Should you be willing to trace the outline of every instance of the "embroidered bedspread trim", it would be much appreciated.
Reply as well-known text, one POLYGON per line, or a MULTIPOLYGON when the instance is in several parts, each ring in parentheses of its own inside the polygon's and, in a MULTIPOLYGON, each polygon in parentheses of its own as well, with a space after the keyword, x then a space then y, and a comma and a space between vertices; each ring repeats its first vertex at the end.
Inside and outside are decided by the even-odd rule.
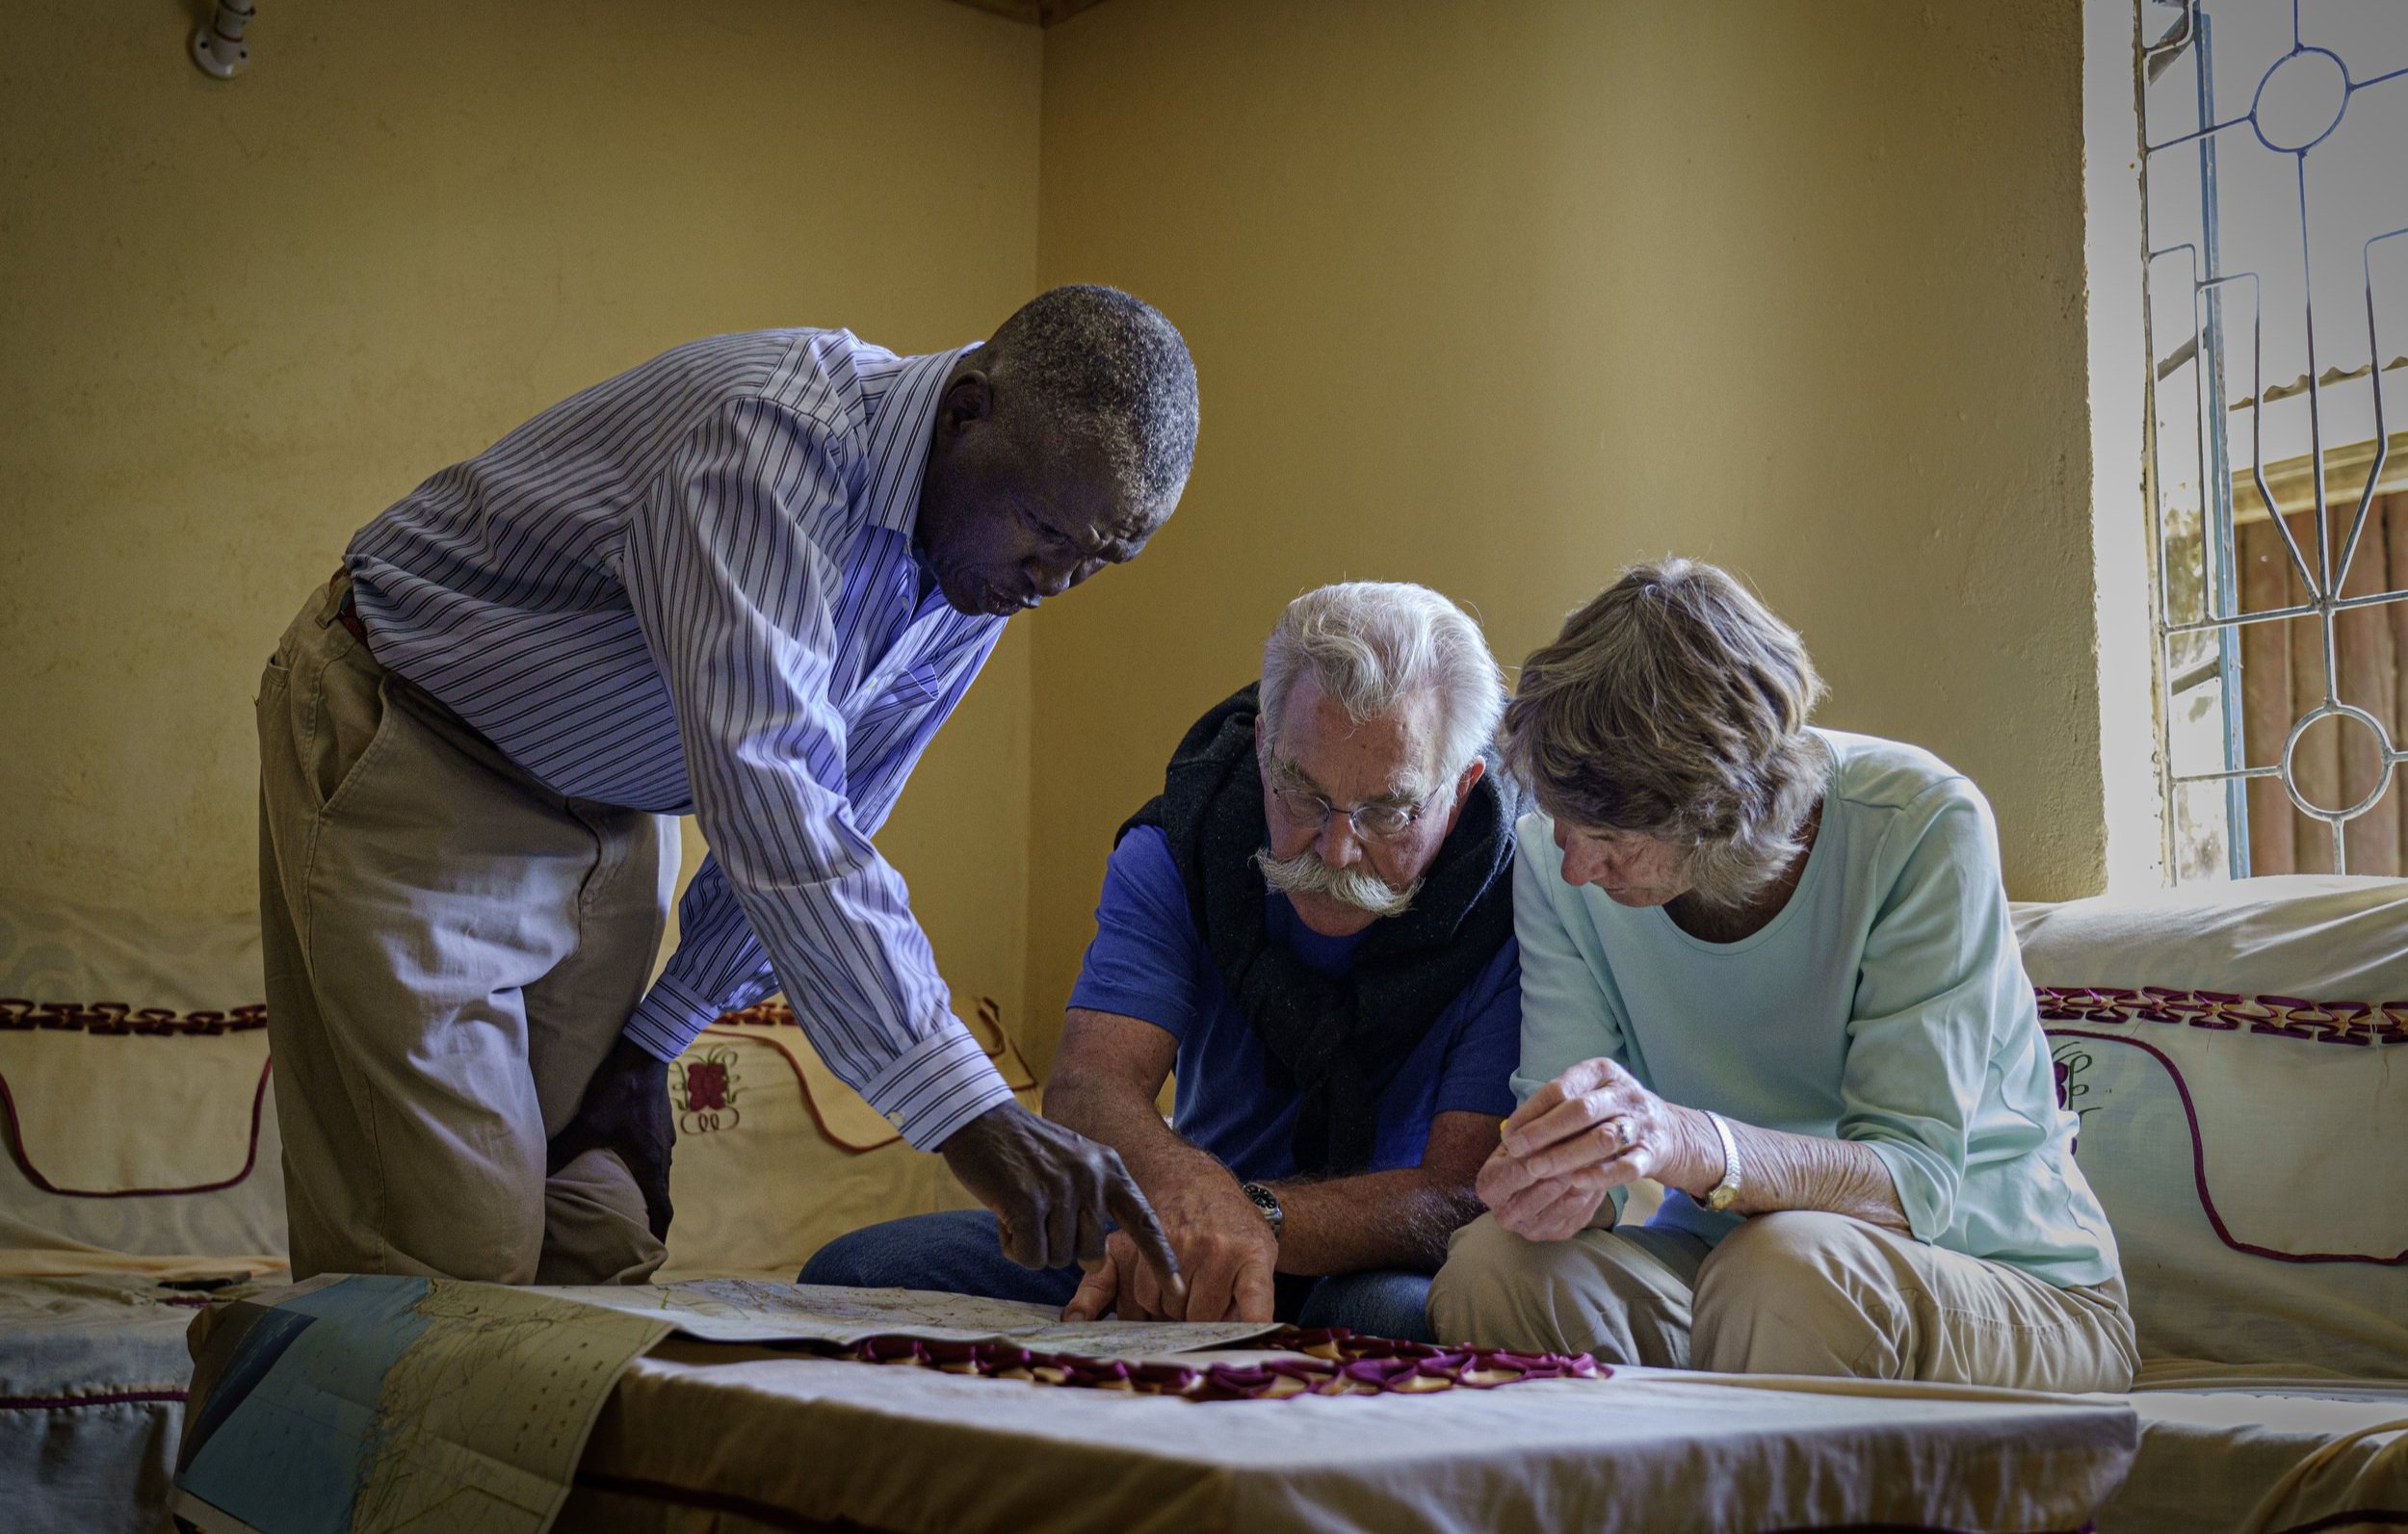
MULTIPOLYGON (((2355 1046, 2408 1043, 2408 1001, 2318 1001, 2272 994, 2256 996, 2174 987, 2034 986, 2042 1018, 2055 1021, 2153 1022, 2229 1030, 2235 1029, 2355 1046)), ((265 1004, 181 1013, 160 1008, 136 1008, 122 1001, 44 1001, 0 997, 0 1030, 50 1029, 134 1035, 213 1035, 265 1027, 265 1004)), ((772 1001, 717 1018, 714 1027, 781 1027, 798 1026, 789 1007, 772 1001)), ((980 1022, 1000 1032, 997 1019, 982 1013, 980 1022)))
POLYGON ((99 1035, 219 1035, 266 1027, 267 1007, 256 1003, 226 1009, 179 1013, 166 1008, 136 1008, 122 1001, 44 1001, 0 997, 0 1030, 68 1030, 99 1035))
POLYGON ((2153 1023, 2288 1037, 2307 1041, 2352 1046, 2408 1044, 2408 1000, 2375 1003, 2358 1001, 2316 1001, 2279 995, 2243 996, 2236 993, 2152 986, 2134 988, 2034 986, 2041 1019, 2054 1022, 2153 1023))
MULTIPOLYGON (((2408 1043, 2408 1001, 2318 1001, 2272 994, 2256 996, 2173 987, 2034 986, 2041 1016, 2051 1021, 2150 1022, 2261 1033, 2354 1046, 2408 1043)), ((44 1001, 0 997, 0 1030, 55 1029, 109 1035, 213 1035, 265 1027, 265 1004, 181 1013, 160 1008, 136 1008, 122 1001, 44 1001)), ((782 1003, 767 1002, 720 1016, 713 1027, 796 1027, 794 1014, 782 1003)), ((982 1009, 980 1023, 1000 1033, 999 1021, 982 1009)), ((999 1046, 986 1049, 991 1058, 1001 1051, 999 1046)))

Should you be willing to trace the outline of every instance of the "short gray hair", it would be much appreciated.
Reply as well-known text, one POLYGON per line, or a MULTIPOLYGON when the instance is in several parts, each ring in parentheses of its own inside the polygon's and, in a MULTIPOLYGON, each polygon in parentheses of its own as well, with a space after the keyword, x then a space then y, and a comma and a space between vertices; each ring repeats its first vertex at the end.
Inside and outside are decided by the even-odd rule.
POLYGON ((1828 777, 1829 754, 1806 727, 1823 686, 1799 637, 1733 577, 1711 564, 1675 558, 1631 567, 1600 595, 1569 616, 1557 639, 1530 656, 1504 719, 1503 753, 1549 815, 1579 827, 1653 835, 1688 848, 1688 878, 1711 904, 1739 904, 1779 874, 1802 845, 1802 831, 1828 777))
POLYGON ((1414 584, 1359 582, 1324 585, 1292 600, 1266 643, 1259 697, 1266 744, 1273 744, 1292 684, 1308 665, 1319 687, 1358 722, 1388 715, 1407 699, 1426 689, 1436 700, 1442 723, 1438 766, 1444 781, 1452 780, 1489 746, 1505 705, 1503 675, 1478 624, 1453 602, 1430 588, 1414 584))
POLYGON ((1010 316, 987 342, 998 381, 1025 394, 1030 425, 1053 441, 1077 441, 1101 447, 1123 500, 1146 509, 1175 501, 1189 475, 1197 432, 1199 409, 1195 370, 1181 334, 1162 313, 1128 293, 1099 285, 1067 285, 1040 294, 1010 316))

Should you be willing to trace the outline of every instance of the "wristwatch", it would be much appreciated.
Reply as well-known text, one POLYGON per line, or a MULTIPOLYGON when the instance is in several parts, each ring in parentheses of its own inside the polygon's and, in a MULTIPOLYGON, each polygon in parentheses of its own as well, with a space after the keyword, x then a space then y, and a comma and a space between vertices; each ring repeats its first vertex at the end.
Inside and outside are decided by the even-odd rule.
POLYGON ((1719 1139, 1723 1159, 1722 1179, 1706 1194, 1703 1203, 1708 1209, 1719 1212, 1727 1210, 1738 1195, 1741 1184, 1741 1166, 1735 1138, 1727 1122, 1718 1114, 1707 1110, 1705 1115, 1712 1123, 1719 1139))
POLYGON ((1248 1182, 1241 1183, 1242 1189, 1263 1215, 1276 1239, 1282 1232, 1284 1224, 1284 1210, 1277 1196, 1269 1187, 1258 1183, 1248 1182))

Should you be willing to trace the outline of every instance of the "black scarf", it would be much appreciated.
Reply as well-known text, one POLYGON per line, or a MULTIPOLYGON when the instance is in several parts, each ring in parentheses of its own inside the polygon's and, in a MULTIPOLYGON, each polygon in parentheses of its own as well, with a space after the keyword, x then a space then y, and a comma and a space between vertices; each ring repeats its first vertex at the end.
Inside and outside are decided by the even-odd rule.
POLYGON ((1302 1096, 1293 1142, 1299 1170, 1309 1175, 1352 1173, 1368 1166, 1375 1148, 1377 1097, 1442 1011, 1476 978, 1513 933, 1511 869, 1518 800, 1493 757, 1428 871, 1410 911, 1374 923, 1343 977, 1326 976, 1268 936, 1268 887, 1252 859, 1269 842, 1253 737, 1258 687, 1252 683, 1206 714, 1185 736, 1167 766, 1164 791, 1121 826, 1114 841, 1144 824, 1164 829, 1186 888, 1191 912, 1222 980, 1263 1047, 1270 1089, 1302 1096))

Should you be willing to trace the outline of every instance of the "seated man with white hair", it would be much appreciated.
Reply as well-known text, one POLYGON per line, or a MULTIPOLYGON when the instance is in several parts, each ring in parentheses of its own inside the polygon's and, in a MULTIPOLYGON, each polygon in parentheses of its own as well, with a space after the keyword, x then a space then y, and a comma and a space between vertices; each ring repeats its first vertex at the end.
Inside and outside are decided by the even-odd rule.
POLYGON ((1517 1107, 1479 1185, 1493 1213, 1460 1230, 1428 1302, 1440 1337, 1499 1347, 1588 1351, 1609 1362, 1746 1372, 1871 1377, 2079 1392, 2128 1390, 2138 1359, 2112 1232, 2071 1152, 2077 1120, 2057 1103, 2052 1061, 2010 924, 1990 808, 1970 780, 1917 746, 1808 726, 1821 684, 1797 636, 1720 569, 1672 559, 1629 570, 1530 659, 1504 722, 1504 751, 1540 806, 1523 820, 1516 882, 1525 1007, 1517 1107), (1622 1188, 1643 1177, 1668 1189, 1662 1210, 1643 1227, 1617 1222, 1622 1188))
POLYGON ((1045 1101, 1046 1115, 1117 1151, 1159 1213, 1189 1287, 1177 1306, 1118 1232, 1101 1266, 1029 1271, 1000 1259, 995 1215, 971 1209, 884 1223, 839 1238, 811 1260, 803 1283, 930 1288, 1064 1305, 1069 1317, 1284 1320, 1410 1339, 1426 1339, 1425 1297, 1452 1232, 1479 1211, 1474 1180, 1497 1144, 1519 1044, 1520 1001, 1510 877, 1516 802, 1484 759, 1503 707, 1502 676, 1475 622, 1439 593, 1409 584, 1348 583, 1311 591, 1292 602, 1267 643, 1262 677, 1198 720, 1170 758, 1164 792, 1122 826, 1045 1101), (1155 1105, 1175 1069, 1176 1112, 1166 1125, 1155 1105))

